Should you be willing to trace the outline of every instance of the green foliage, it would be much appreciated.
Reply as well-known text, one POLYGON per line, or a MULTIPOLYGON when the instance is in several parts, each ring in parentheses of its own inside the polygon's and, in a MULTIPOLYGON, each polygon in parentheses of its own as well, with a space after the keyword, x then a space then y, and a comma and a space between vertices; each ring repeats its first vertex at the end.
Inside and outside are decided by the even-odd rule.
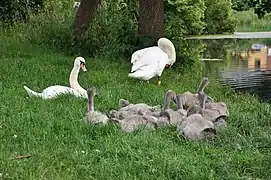
POLYGON ((89 55, 96 53, 109 56, 116 55, 131 54, 133 48, 136 42, 137 28, 137 22, 136 17, 134 11, 130 11, 130 7, 134 4, 127 4, 124 2, 119 3, 113 0, 108 0, 101 5, 98 11, 95 19, 89 28, 85 35, 85 39, 83 39, 82 45, 79 49, 83 52, 89 55), (91 52, 90 48, 95 50, 95 52, 91 52))
POLYGON ((24 22, 28 22, 30 19, 31 15, 35 15, 40 12, 44 10, 48 13, 48 12, 57 11, 62 13, 64 11, 71 10, 73 5, 73 0, 60 1, 46 0, 9 0, 7 1, 3 0, 5 1, 0 1, 0 20, 8 25, 10 24, 14 24, 15 22, 19 22, 23 21, 24 22))
POLYGON ((177 59, 174 65, 175 68, 180 69, 183 73, 187 70, 191 70, 192 67, 196 67, 199 62, 199 55, 202 49, 202 43, 194 44, 193 42, 182 39, 187 35, 194 34, 200 34, 203 30, 206 24, 201 20, 204 18, 204 14, 205 8, 203 0, 165 0, 165 36, 169 38, 174 43, 176 51, 177 59))
POLYGON ((32 12, 36 12, 42 8, 43 6, 43 2, 40 0, 28 0, 30 1, 24 0, 18 1, 14 0, 10 0, 8 1, 1 1, 0 4, 0 21, 10 24, 14 23, 16 21, 22 21, 27 22, 31 13, 32 12))
POLYGON ((237 20, 238 20, 237 24, 236 31, 246 32, 261 31, 271 31, 271 15, 270 13, 265 15, 265 16, 260 19, 258 17, 253 11, 254 10, 248 10, 250 11, 234 12, 234 15, 237 20))
POLYGON ((73 9, 73 5, 75 1, 76 0, 41 0, 39 1, 43 1, 44 6, 44 10, 47 12, 53 12, 55 11, 60 12, 64 13, 63 12, 67 13, 68 11, 72 11, 73 9))
POLYGON ((244 11, 249 10, 250 6, 249 8, 249 2, 251 1, 243 0, 232 0, 232 9, 236 10, 237 11, 244 11))
POLYGON ((255 14, 261 19, 262 18, 267 14, 271 12, 271 1, 269 0, 231 0, 233 1, 232 6, 233 9, 237 11, 246 11, 250 9, 251 8, 253 9, 255 14))
MULTIPOLYGON (((138 24, 139 1, 135 0, 117 0, 119 1, 112 0, 102 1, 96 14, 95 19, 85 34, 79 38, 75 38, 73 31, 73 26, 76 10, 72 8, 73 1, 64 1, 60 0, 56 1, 48 0, 43 0, 43 12, 32 16, 30 13, 30 18, 28 24, 17 24, 17 32, 24 32, 19 35, 23 36, 32 43, 49 48, 75 56, 79 55, 86 56, 97 56, 116 57, 123 56, 129 62, 132 53, 136 50, 157 44, 156 40, 151 39, 153 38, 139 36, 137 32, 138 24)), ((192 34, 199 34, 203 32, 209 33, 209 30, 204 30, 206 23, 208 28, 211 21, 203 21, 206 10, 203 0, 167 0, 165 3, 165 36, 173 41, 175 45, 177 55, 176 68, 188 69, 197 66, 200 53, 202 50, 202 44, 194 44, 183 39, 184 36, 192 34)), ((221 30, 229 31, 223 24, 221 30)), ((212 21, 213 24, 222 22, 212 21)), ((219 5, 224 6, 221 2, 219 5)))
POLYGON ((204 28, 205 23, 201 21, 204 17, 204 12, 206 8, 205 8, 203 0, 166 0, 165 3, 165 18, 166 34, 171 37, 188 35, 193 34, 200 34, 204 28))
POLYGON ((207 35, 207 33, 212 34, 221 34, 226 32, 229 33, 233 33, 235 29, 237 21, 236 20, 233 15, 233 13, 231 7, 231 0, 205 0, 205 4, 207 8, 205 12, 205 18, 204 20, 207 25, 206 29, 204 31, 207 35))
POLYGON ((261 18, 265 16, 265 14, 270 13, 271 11, 271 1, 269 0, 253 0, 249 1, 249 6, 253 8, 254 8, 255 15, 256 13, 260 19, 261 18))

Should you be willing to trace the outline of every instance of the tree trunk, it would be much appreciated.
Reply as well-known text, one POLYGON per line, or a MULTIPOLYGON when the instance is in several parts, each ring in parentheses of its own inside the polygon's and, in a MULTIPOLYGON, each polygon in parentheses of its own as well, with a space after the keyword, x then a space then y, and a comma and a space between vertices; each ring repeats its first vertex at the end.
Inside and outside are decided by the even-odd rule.
POLYGON ((164 36, 164 0, 140 0, 139 15, 139 27, 138 31, 141 36, 146 36, 151 37, 157 40, 158 39, 164 36))
POLYGON ((87 30, 90 23, 94 18, 95 16, 96 11, 97 11, 100 0, 81 0, 81 2, 78 10, 76 14, 75 23, 75 31, 77 35, 81 35, 83 33, 87 30))

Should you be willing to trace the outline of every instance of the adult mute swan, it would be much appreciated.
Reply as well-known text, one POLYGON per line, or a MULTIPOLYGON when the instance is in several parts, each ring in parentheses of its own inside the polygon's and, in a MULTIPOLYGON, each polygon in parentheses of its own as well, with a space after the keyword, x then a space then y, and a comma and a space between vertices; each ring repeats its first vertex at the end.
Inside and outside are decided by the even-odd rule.
POLYGON ((162 84, 161 83, 160 78, 165 67, 171 66, 175 63, 176 59, 176 55, 175 48, 173 44, 169 39, 165 38, 160 38, 158 41, 158 46, 149 47, 144 49, 139 50, 133 53, 132 56, 131 60, 132 66, 131 73, 129 73, 128 77, 137 78, 137 79, 146 80, 149 82, 149 78, 150 79, 157 76, 158 78, 158 85, 162 84))
POLYGON ((72 94, 78 98, 88 98, 87 93, 87 91, 79 85, 78 81, 77 81, 80 68, 85 72, 87 71, 85 64, 86 63, 84 58, 82 57, 77 57, 74 61, 74 65, 72 70, 70 74, 69 82, 71 87, 63 86, 59 85, 55 85, 48 87, 45 89, 40 93, 34 91, 30 89, 26 86, 24 86, 24 88, 27 92, 29 96, 33 97, 38 97, 44 99, 51 99, 55 98, 60 95, 65 94, 72 94))
POLYGON ((136 51, 132 54, 131 61, 132 65, 133 64, 139 60, 140 62, 140 58, 142 54, 146 51, 150 50, 157 49, 161 51, 161 50, 168 55, 168 62, 166 66, 171 66, 175 63, 176 59, 176 55, 175 48, 173 44, 169 39, 165 38, 160 38, 157 43, 158 45, 159 46, 155 46, 146 48, 136 51))

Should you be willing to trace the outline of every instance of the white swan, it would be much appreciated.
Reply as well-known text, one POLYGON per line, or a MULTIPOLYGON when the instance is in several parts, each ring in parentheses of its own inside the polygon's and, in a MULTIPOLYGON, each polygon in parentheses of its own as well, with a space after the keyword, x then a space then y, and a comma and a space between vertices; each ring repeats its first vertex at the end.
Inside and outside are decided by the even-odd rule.
POLYGON ((160 38, 158 41, 158 46, 149 47, 144 49, 139 50, 133 53, 132 56, 131 60, 132 66, 131 73, 129 73, 128 77, 130 77, 148 81, 152 78, 158 76, 158 84, 160 84, 161 83, 160 78, 165 67, 171 66, 175 63, 176 59, 176 55, 175 48, 172 42, 166 38, 160 38))
POLYGON ((74 61, 74 65, 72 70, 70 74, 69 82, 71 87, 56 85, 48 87, 45 89, 40 93, 34 91, 30 89, 26 86, 24 86, 24 88, 27 92, 29 96, 33 97, 38 97, 44 99, 51 99, 55 98, 60 95, 65 94, 72 94, 78 98, 88 98, 87 93, 87 91, 79 85, 78 80, 77 82, 79 72, 81 67, 82 70, 86 72, 87 70, 85 66, 85 59, 82 57, 77 57, 74 61))

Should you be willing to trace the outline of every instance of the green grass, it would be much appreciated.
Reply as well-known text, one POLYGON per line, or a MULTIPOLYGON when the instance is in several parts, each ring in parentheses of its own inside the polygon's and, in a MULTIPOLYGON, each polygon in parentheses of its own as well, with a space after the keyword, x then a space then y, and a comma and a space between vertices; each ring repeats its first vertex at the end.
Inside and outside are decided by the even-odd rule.
MULTIPOLYGON (((239 95, 233 94, 226 88, 211 80, 206 92, 216 100, 226 102, 229 108, 230 115, 227 130, 219 132, 215 140, 198 142, 186 140, 178 136, 174 128, 162 128, 155 131, 139 130, 133 133, 125 133, 120 131, 119 127, 111 124, 105 125, 89 125, 81 122, 87 110, 87 100, 76 98, 72 96, 64 96, 49 101, 28 97, 22 85, 26 85, 36 91, 41 91, 45 88, 55 84, 68 85, 69 74, 73 64, 74 57, 68 57, 63 54, 54 52, 47 48, 38 47, 7 33, 0 35, 1 46, 0 51, 0 136, 0 179, 104 179, 231 179, 249 179, 254 178, 269 179, 271 175, 270 167, 271 163, 271 123, 270 119, 271 107, 268 103, 260 103, 256 98, 249 95, 239 95), (31 158, 18 160, 12 159, 18 155, 27 155, 31 154, 31 158)), ((195 91, 201 78, 195 71, 183 75, 176 69, 164 70, 161 87, 157 87, 153 79, 149 85, 127 77, 130 67, 129 60, 104 58, 100 57, 93 58, 85 57, 87 64, 87 73, 80 72, 79 81, 83 87, 96 87, 99 93, 95 100, 96 110, 105 111, 117 108, 119 99, 124 98, 133 103, 143 102, 152 105, 162 104, 164 92, 170 89, 178 92, 195 91)))
POLYGON ((234 11, 234 15, 236 19, 237 17, 238 22, 237 24, 236 31, 243 32, 249 32, 266 31, 271 31, 271 15, 270 13, 266 15, 265 16, 264 18, 260 19, 258 19, 257 15, 251 10, 247 11, 238 12, 234 11))

